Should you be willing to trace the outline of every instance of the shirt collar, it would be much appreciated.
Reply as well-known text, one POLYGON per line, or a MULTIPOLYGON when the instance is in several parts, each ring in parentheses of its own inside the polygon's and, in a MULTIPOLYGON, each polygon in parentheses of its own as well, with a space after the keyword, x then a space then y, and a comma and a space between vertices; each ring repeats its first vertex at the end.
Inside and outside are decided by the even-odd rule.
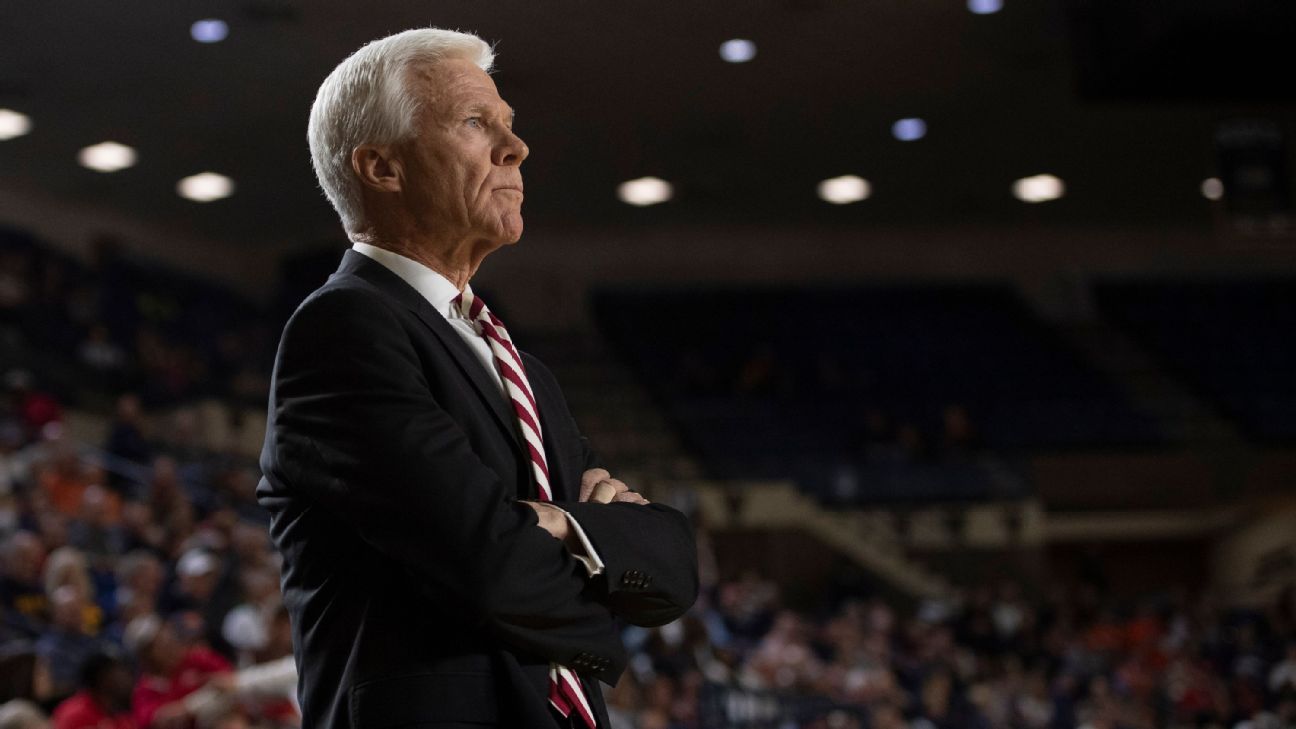
POLYGON ((460 293, 457 287, 445 277, 424 264, 398 253, 366 243, 357 241, 352 244, 352 249, 372 259, 391 271, 411 286, 431 304, 433 308, 447 318, 462 318, 461 312, 452 302, 460 293))

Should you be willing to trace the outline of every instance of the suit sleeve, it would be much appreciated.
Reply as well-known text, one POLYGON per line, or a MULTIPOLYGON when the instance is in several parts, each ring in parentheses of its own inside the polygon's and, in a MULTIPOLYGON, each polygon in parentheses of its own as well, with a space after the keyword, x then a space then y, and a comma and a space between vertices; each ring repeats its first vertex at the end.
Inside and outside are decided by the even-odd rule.
MULTIPOLYGON (((597 599, 630 624, 648 627, 664 624, 682 616, 695 602, 699 588, 697 551, 693 525, 684 514, 664 504, 602 503, 562 501, 554 502, 579 523, 603 564, 603 571, 591 580, 591 587, 597 599)), ((585 470, 599 466, 597 458, 567 410, 558 385, 552 374, 537 360, 527 357, 526 364, 533 386, 539 383, 550 390, 552 402, 564 404, 561 417, 565 418, 579 448, 577 458, 585 470)))
POLYGON ((604 563, 604 572, 591 582, 596 598, 629 623, 646 627, 661 625, 681 617, 695 602, 699 590, 696 545, 691 523, 681 512, 665 505, 654 503, 645 505, 623 502, 605 504, 586 502, 559 502, 582 526, 604 563))
POLYGON ((561 543, 539 527, 536 513, 517 499, 471 449, 466 434, 434 398, 424 368, 399 317, 377 294, 362 289, 330 288, 308 298, 285 326, 275 367, 270 428, 272 440, 263 457, 263 470, 274 472, 288 490, 340 515, 377 551, 400 564, 434 592, 484 621, 505 644, 565 664, 581 653, 601 657, 595 676, 612 683, 625 667, 625 654, 608 609, 587 590, 587 579, 561 543))

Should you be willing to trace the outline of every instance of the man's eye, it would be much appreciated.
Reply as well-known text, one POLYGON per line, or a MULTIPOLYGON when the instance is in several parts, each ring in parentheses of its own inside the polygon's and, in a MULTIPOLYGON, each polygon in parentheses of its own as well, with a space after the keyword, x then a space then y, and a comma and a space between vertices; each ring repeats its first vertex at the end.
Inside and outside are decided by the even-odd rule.
POLYGON ((481 127, 483 124, 481 117, 471 117, 466 119, 465 123, 473 127, 481 127))

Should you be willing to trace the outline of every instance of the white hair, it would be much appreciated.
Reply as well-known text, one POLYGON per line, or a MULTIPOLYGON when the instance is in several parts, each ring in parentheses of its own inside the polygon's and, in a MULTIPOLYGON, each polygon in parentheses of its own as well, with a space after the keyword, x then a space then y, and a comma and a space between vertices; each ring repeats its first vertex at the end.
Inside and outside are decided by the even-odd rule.
POLYGON ((495 59, 492 47, 476 35, 437 28, 408 30, 368 43, 339 64, 321 84, 311 110, 308 127, 308 137, 313 166, 320 185, 339 215, 348 234, 359 232, 364 226, 360 183, 354 172, 351 159, 353 150, 361 144, 392 144, 412 137, 419 101, 406 85, 410 66, 454 58, 467 59, 488 73, 495 59))
POLYGON ((51 725, 44 714, 37 705, 24 699, 15 698, 0 705, 0 729, 48 729, 51 725))

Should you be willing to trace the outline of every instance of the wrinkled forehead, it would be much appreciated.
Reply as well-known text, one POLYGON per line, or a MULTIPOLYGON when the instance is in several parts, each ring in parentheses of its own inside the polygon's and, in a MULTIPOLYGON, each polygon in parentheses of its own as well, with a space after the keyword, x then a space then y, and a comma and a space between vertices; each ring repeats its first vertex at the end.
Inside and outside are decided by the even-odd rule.
POLYGON ((435 62, 412 64, 407 71, 407 82, 412 93, 420 99, 424 113, 450 113, 465 105, 486 105, 506 107, 492 78, 474 63, 466 59, 447 59, 435 62))

